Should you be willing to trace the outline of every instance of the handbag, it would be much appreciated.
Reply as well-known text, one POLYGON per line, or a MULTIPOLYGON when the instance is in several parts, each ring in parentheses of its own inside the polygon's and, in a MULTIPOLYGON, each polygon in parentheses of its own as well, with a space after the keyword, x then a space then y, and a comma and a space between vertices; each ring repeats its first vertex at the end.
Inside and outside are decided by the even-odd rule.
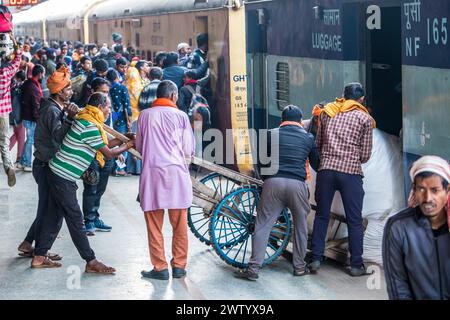
POLYGON ((93 186, 98 184, 99 182, 100 177, 99 176, 99 172, 90 166, 83 174, 81 177, 82 181, 88 185, 92 185, 93 186))

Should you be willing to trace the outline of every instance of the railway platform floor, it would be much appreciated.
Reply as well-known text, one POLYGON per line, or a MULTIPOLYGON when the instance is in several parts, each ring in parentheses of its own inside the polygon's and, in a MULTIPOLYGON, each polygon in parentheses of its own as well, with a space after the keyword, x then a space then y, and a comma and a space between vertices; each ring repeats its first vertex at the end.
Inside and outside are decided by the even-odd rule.
MULTIPOLYGON (((282 257, 262 270, 259 281, 251 282, 235 278, 233 274, 234 268, 229 266, 216 255, 214 249, 203 244, 189 231, 189 246, 188 273, 186 279, 171 279, 167 281, 145 279, 141 277, 141 270, 150 270, 146 228, 144 218, 136 198, 138 187, 138 177, 111 177, 107 190, 103 198, 100 211, 102 219, 113 227, 112 232, 104 233, 97 232, 95 236, 88 238, 99 260, 118 269, 115 275, 93 275, 84 273, 85 264, 73 245, 65 223, 51 251, 63 256, 62 267, 57 269, 30 269, 31 259, 18 256, 17 247, 24 237, 35 216, 37 204, 37 187, 31 173, 17 172, 17 185, 11 189, 7 187, 5 174, 0 169, 0 299, 68 299, 72 300, 117 299, 217 300, 228 300, 305 299, 309 300, 324 299, 387 299, 386 287, 382 270, 379 274, 379 280, 366 277, 353 278, 346 274, 343 266, 332 261, 326 261, 318 274, 301 277, 293 277, 291 264, 282 257)), ((165 236, 165 245, 169 261, 171 244, 171 228, 167 216, 164 224, 165 236)), ((79 183, 78 198, 80 202, 83 188, 79 183)))

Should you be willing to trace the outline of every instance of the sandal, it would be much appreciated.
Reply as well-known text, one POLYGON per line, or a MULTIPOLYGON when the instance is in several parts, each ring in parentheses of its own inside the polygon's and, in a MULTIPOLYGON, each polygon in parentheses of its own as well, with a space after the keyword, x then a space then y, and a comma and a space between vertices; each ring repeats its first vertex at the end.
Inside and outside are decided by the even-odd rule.
MULTIPOLYGON (((58 261, 62 260, 62 256, 58 255, 60 254, 52 253, 48 252, 46 255, 46 257, 47 257, 53 261, 58 261)), ((34 257, 34 251, 30 252, 27 252, 23 251, 19 253, 19 256, 23 257, 32 258, 34 257)))
POLYGON ((29 243, 25 241, 24 241, 18 246, 19 256, 26 257, 33 257, 34 247, 29 243))
POLYGON ((62 264, 57 262, 55 262, 50 259, 46 256, 45 255, 43 262, 40 264, 33 264, 34 258, 31 264, 31 268, 58 268, 62 266, 62 264))
POLYGON ((107 266, 100 262, 96 260, 95 260, 90 263, 86 264, 85 272, 88 273, 107 274, 114 274, 116 270, 114 268, 110 267, 107 266))
POLYGON ((47 252, 46 257, 47 257, 51 260, 54 261, 58 261, 62 260, 62 256, 59 256, 61 255, 55 253, 47 252))

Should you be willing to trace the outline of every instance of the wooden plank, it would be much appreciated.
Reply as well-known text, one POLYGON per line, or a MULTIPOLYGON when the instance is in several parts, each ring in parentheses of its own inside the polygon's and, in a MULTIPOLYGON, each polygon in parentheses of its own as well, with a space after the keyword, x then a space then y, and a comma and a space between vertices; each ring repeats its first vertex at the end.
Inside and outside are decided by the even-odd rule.
POLYGON ((229 178, 240 182, 244 184, 252 184, 256 185, 261 186, 263 185, 263 181, 240 173, 221 166, 193 156, 192 163, 193 163, 212 172, 216 172, 224 176, 229 178))
MULTIPOLYGON (((104 124, 103 127, 107 133, 123 142, 124 143, 126 143, 131 140, 122 134, 116 131, 112 128, 104 124)), ((126 152, 128 152, 139 159, 142 160, 142 156, 141 155, 138 151, 133 148, 131 148, 126 152)))
POLYGON ((209 187, 197 180, 192 177, 191 176, 191 180, 193 188, 193 189, 209 197, 218 201, 220 201, 223 197, 217 190, 217 192, 213 189, 209 187))
MULTIPOLYGON (((105 124, 103 124, 103 127, 106 132, 115 138, 119 139, 121 142, 126 143, 131 140, 124 135, 116 131, 112 128, 105 124)), ((140 153, 136 150, 133 148, 131 148, 126 151, 128 152, 139 159, 142 159, 142 157, 140 153)), ((79 112, 82 110, 79 107, 77 112, 79 112)))
POLYGON ((212 211, 215 205, 215 204, 205 199, 198 195, 194 195, 193 198, 193 204, 194 204, 202 208, 204 212, 208 213, 212 211))
POLYGON ((326 244, 325 249, 336 248, 334 247, 339 247, 344 244, 348 242, 348 237, 347 237, 345 238, 344 238, 336 240, 331 240, 326 242, 326 244))

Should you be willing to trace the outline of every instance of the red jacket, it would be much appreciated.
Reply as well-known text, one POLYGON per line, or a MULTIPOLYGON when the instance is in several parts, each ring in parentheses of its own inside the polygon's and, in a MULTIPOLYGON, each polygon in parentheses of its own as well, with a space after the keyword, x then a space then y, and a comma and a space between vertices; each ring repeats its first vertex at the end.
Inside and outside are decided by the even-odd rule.
POLYGON ((26 80, 22 86, 21 90, 22 118, 24 120, 32 121, 36 121, 39 117, 39 108, 42 97, 43 97, 41 88, 39 83, 30 78, 30 79, 26 80))

